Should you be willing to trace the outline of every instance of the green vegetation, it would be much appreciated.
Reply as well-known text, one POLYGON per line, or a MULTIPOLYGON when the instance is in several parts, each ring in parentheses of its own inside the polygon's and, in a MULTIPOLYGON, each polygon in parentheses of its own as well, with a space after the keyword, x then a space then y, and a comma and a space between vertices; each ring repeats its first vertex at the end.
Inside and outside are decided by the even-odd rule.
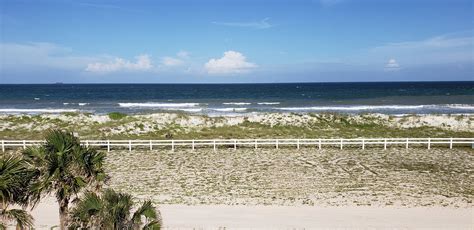
MULTIPOLYGON (((4 221, 15 222, 20 229, 33 228, 33 218, 26 211, 19 209, 9 209, 9 205, 14 204, 25 207, 37 204, 44 195, 54 194, 59 205, 60 229, 92 228, 97 229, 138 229, 141 225, 145 229, 160 229, 160 218, 150 200, 146 201, 129 219, 128 216, 134 204, 130 195, 123 193, 117 193, 110 189, 105 191, 103 197, 97 200, 102 201, 93 207, 88 205, 92 204, 90 198, 94 196, 95 192, 99 192, 108 178, 104 170, 105 153, 98 152, 94 149, 81 145, 79 139, 71 132, 56 130, 51 130, 46 133, 44 144, 23 149, 21 155, 15 154, 3 154, 0 159, 0 221, 0 229, 6 229, 4 221), (74 200, 79 200, 78 205, 71 214, 69 205, 74 200), (145 217, 147 221, 142 224, 141 217, 145 217)), ((99 194, 94 197, 99 198, 99 194)))
POLYGON ((35 176, 33 171, 29 169, 27 164, 21 157, 8 154, 3 154, 0 159, 0 221, 0 229, 6 229, 6 223, 3 221, 15 222, 18 230, 19 229, 29 228, 33 226, 33 217, 26 211, 22 209, 10 209, 9 205, 19 205, 25 207, 29 205, 30 187, 30 182, 35 176))
POLYGON ((70 228, 77 229, 89 229, 93 227, 100 229, 112 229, 116 230, 129 229, 137 229, 141 226, 145 229, 160 229, 161 221, 155 208, 150 201, 146 201, 132 213, 132 209, 134 208, 134 203, 131 195, 124 193, 118 193, 111 189, 107 189, 101 194, 97 194, 92 192, 88 192, 77 202, 75 207, 71 212, 72 223, 70 228), (145 222, 141 221, 144 216, 145 222))
POLYGON ((110 112, 109 114, 108 112, 108 117, 113 120, 119 120, 127 116, 128 115, 123 113, 117 112, 110 112))
POLYGON ((88 139, 189 139, 212 138, 336 138, 379 137, 383 138, 400 137, 473 137, 474 133, 470 127, 473 120, 473 116, 452 115, 443 117, 439 115, 440 119, 449 119, 449 122, 428 124, 423 120, 421 116, 409 115, 402 117, 389 116, 385 117, 375 116, 369 114, 356 116, 337 114, 273 114, 261 115, 265 117, 257 121, 255 119, 199 116, 193 116, 180 113, 175 114, 167 113, 129 116, 119 113, 111 113, 107 115, 71 114, 62 116, 46 115, 0 116, 0 139, 38 139, 46 129, 55 128, 74 130, 81 138, 88 139), (465 128, 459 129, 451 127, 453 123, 463 124, 465 128))
POLYGON ((100 153, 92 149, 80 145, 80 140, 71 133, 57 130, 51 130, 45 135, 46 143, 41 146, 31 147, 24 150, 23 155, 26 161, 35 167, 39 176, 33 184, 33 190, 29 192, 34 196, 36 203, 43 194, 49 194, 54 193, 59 205, 60 221, 60 229, 65 229, 68 225, 67 218, 69 206, 69 202, 79 193, 85 190, 89 185, 92 186, 105 180, 106 176, 103 170, 102 163, 105 157, 105 153, 100 153))

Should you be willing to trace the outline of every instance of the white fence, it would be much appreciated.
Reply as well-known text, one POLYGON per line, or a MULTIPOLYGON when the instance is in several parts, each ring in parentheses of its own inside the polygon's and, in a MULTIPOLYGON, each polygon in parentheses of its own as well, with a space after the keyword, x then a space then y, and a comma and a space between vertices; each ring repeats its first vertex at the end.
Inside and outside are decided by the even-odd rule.
MULTIPOLYGON (((284 147, 296 147, 298 150, 301 147, 311 147, 321 149, 325 146, 342 148, 347 147, 355 147, 364 149, 371 146, 386 148, 392 146, 409 148, 409 146, 427 147, 429 150, 432 146, 441 147, 448 147, 451 149, 455 146, 470 146, 474 148, 474 138, 359 138, 355 139, 220 139, 198 140, 82 140, 81 145, 105 148, 109 151, 113 148, 125 148, 130 151, 134 148, 148 149, 152 150, 155 148, 164 147, 173 150, 180 147, 184 147, 193 149, 206 147, 210 147, 215 150, 222 147, 235 149, 242 147, 260 148, 265 147, 279 148, 284 147)), ((3 152, 8 148, 25 148, 29 146, 45 143, 41 140, 1 140, 1 147, 3 152)))

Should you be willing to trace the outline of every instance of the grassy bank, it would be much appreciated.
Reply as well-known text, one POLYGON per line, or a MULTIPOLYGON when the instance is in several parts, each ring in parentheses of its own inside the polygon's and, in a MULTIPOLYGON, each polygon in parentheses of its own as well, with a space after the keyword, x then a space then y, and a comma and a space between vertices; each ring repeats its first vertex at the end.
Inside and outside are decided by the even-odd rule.
POLYGON ((202 115, 195 115, 168 113, 126 116, 118 113, 112 113, 108 115, 100 115, 76 113, 66 113, 62 114, 24 115, 0 115, 0 139, 40 139, 44 131, 51 128, 57 128, 73 130, 83 139, 99 139, 103 138, 116 139, 173 139, 226 138, 323 138, 390 137, 474 137, 474 116, 456 115, 429 115, 425 116, 409 115, 400 117, 369 114, 361 115, 321 114, 266 114, 230 117, 210 117, 202 115))

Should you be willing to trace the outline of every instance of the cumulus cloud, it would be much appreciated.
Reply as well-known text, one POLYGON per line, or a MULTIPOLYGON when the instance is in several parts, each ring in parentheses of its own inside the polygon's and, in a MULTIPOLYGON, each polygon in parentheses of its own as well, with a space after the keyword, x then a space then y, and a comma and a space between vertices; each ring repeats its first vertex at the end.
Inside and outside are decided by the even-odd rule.
POLYGON ((89 72, 96 72, 103 73, 120 71, 124 70, 129 71, 143 71, 151 69, 153 66, 149 55, 144 54, 144 55, 135 56, 136 62, 134 62, 120 58, 116 58, 112 61, 104 63, 105 62, 97 62, 88 64, 85 70, 89 72))
POLYGON ((246 73, 259 66, 253 63, 247 62, 246 57, 242 53, 234 51, 225 51, 223 57, 216 59, 210 59, 205 65, 206 71, 210 74, 225 74, 246 73))
POLYGON ((183 61, 179 59, 171 57, 163 57, 161 63, 165 66, 171 67, 174 66, 178 66, 183 64, 183 61))
POLYGON ((399 64, 396 60, 392 58, 393 59, 389 59, 387 63, 386 63, 384 68, 386 72, 387 71, 398 71, 400 69, 400 65, 399 64))

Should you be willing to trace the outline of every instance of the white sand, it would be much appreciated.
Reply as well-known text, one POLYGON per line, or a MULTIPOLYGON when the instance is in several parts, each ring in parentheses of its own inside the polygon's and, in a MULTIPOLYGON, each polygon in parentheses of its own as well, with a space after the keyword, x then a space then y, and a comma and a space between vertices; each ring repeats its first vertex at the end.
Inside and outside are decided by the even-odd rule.
MULTIPOLYGON (((303 206, 237 206, 215 205, 189 206, 183 205, 162 205, 160 208, 166 229, 215 229, 222 227, 229 229, 474 229, 474 208, 456 208, 434 207, 430 208, 374 207, 363 206, 359 207, 325 207, 303 206)), ((58 209, 52 198, 42 201, 32 213, 35 217, 37 229, 48 229, 58 223, 58 209)))

